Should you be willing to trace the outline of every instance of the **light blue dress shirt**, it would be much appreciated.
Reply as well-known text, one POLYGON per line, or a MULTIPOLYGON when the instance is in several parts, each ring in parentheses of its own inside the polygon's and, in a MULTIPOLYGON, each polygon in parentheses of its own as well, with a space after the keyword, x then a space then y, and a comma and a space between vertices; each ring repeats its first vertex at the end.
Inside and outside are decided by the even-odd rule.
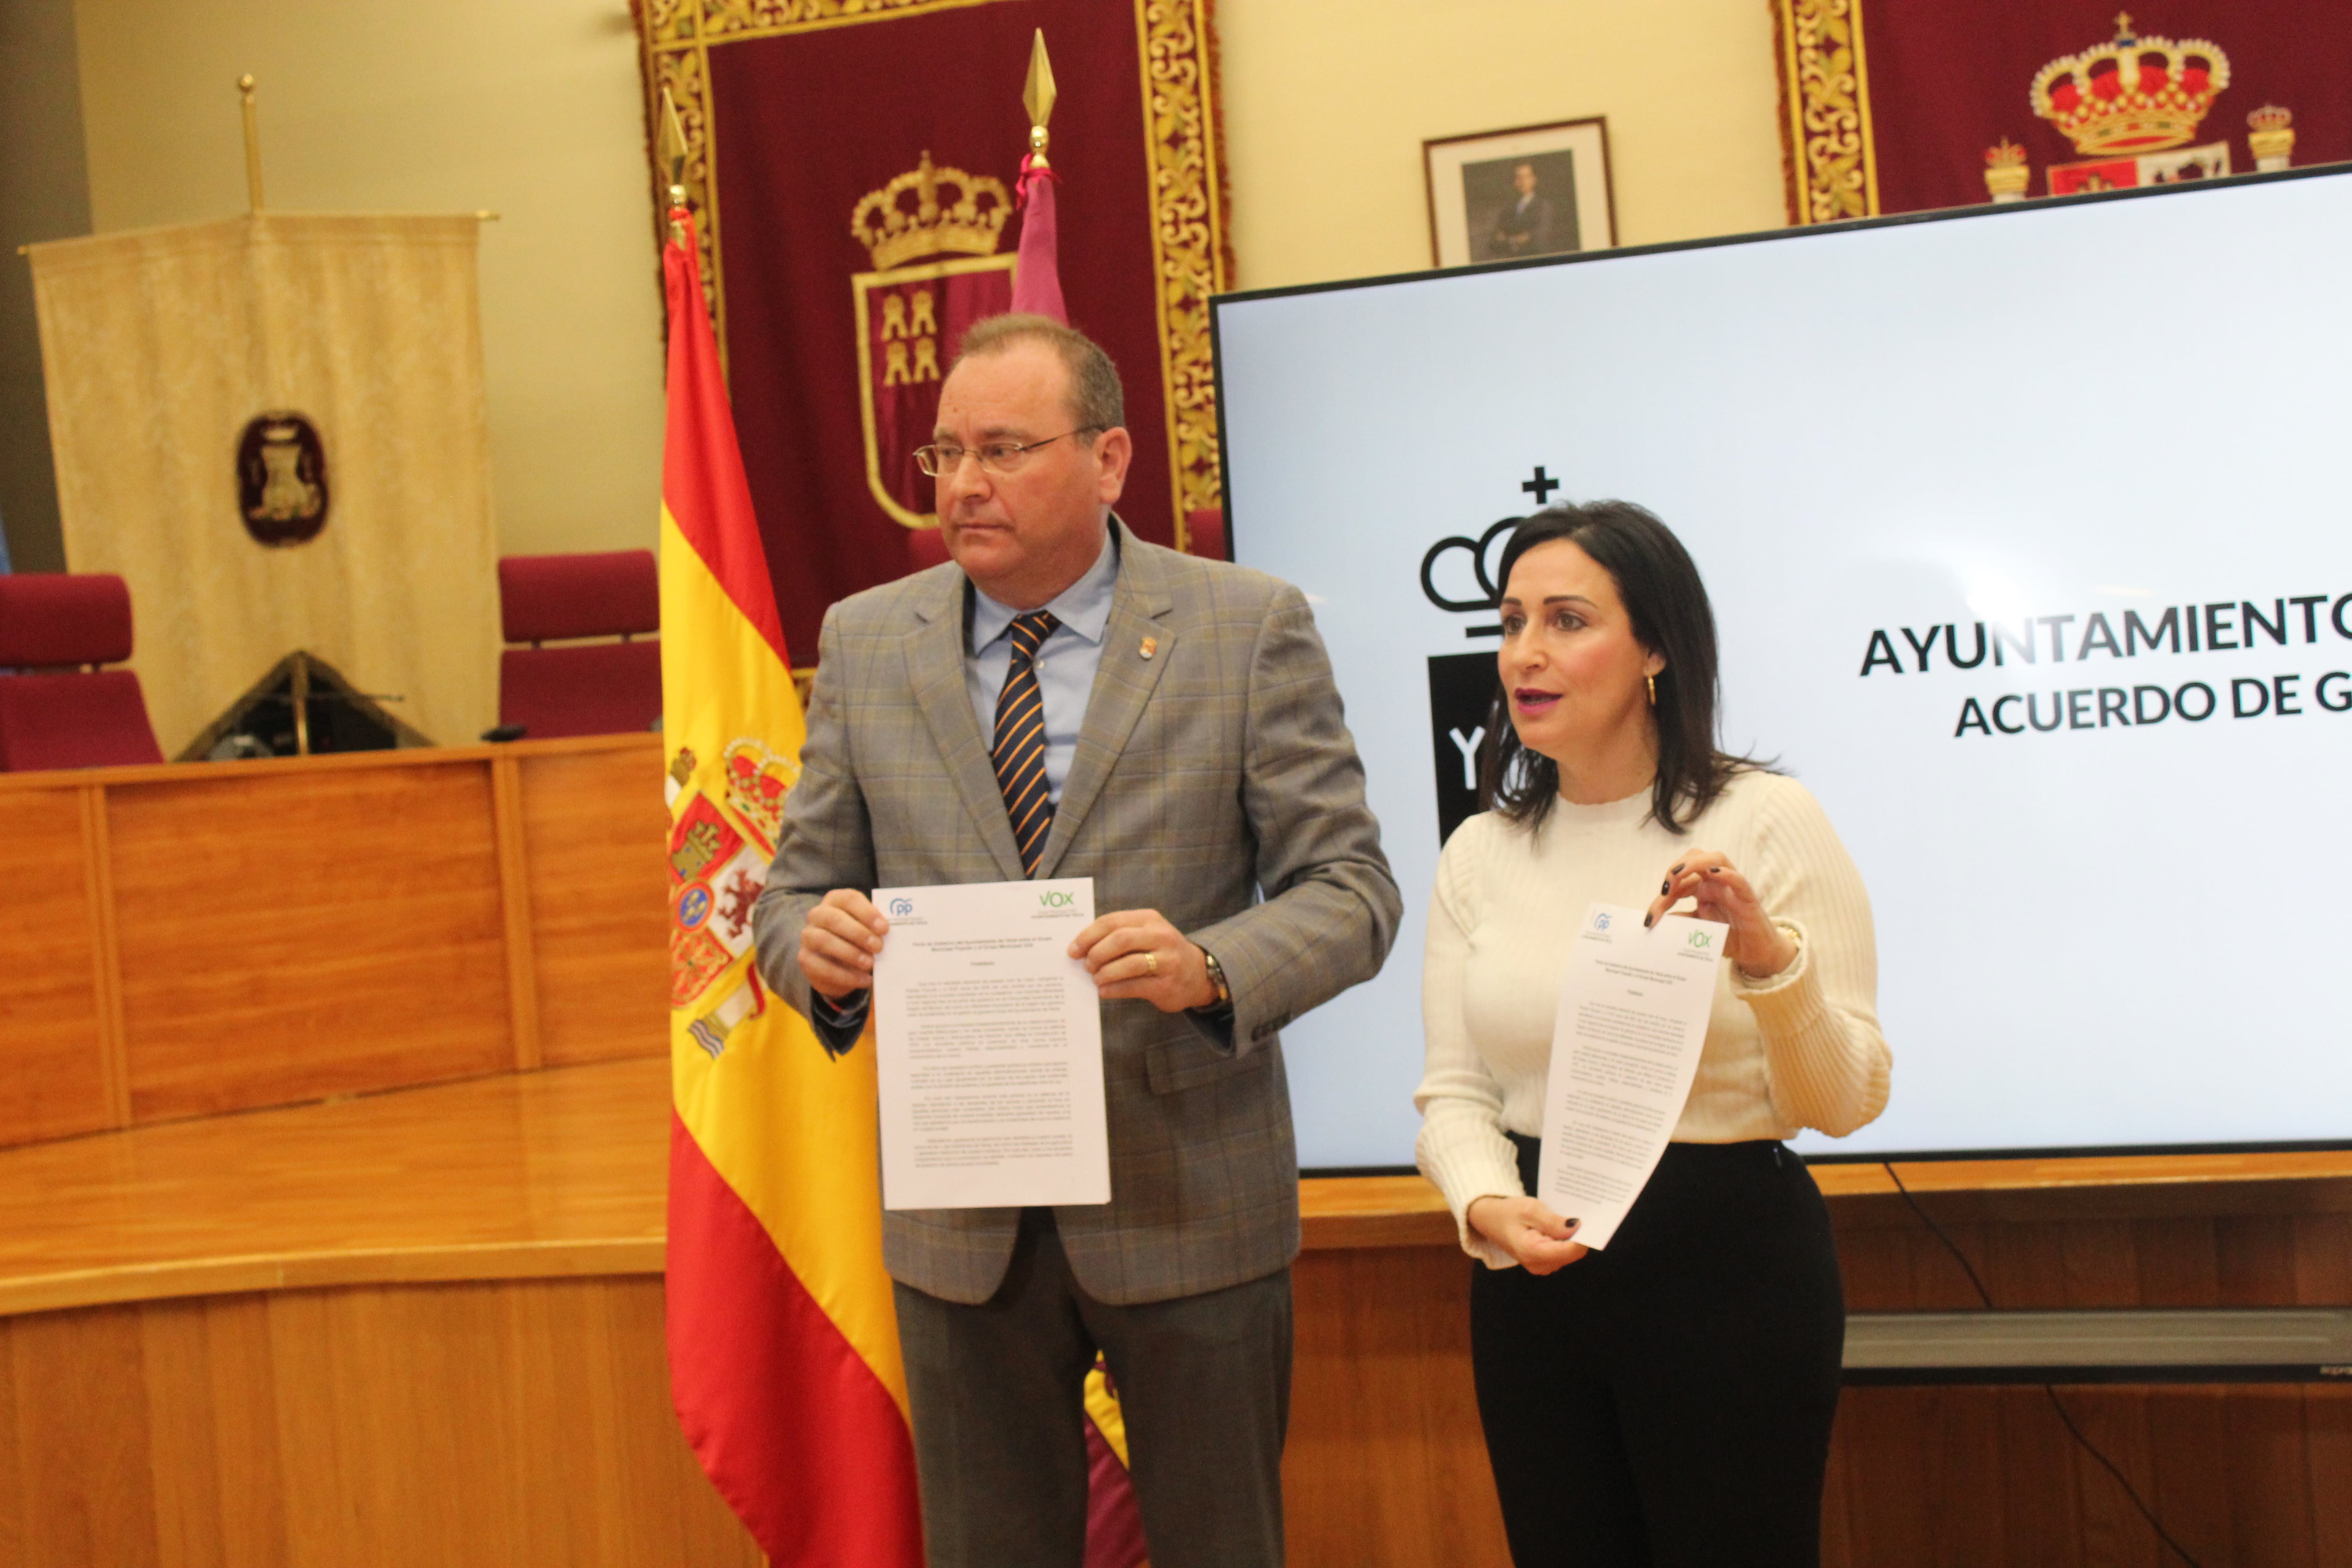
MULTIPOLYGON (((1098 559, 1080 579, 1043 607, 1061 623, 1037 649, 1034 664, 1043 705, 1046 749, 1045 766, 1049 798, 1058 806, 1072 763, 1099 663, 1119 564, 1116 533, 1107 528, 1098 559)), ((965 668, 966 683, 984 745, 993 745, 996 708, 1011 667, 1010 625, 1022 612, 998 603, 975 585, 965 668)))

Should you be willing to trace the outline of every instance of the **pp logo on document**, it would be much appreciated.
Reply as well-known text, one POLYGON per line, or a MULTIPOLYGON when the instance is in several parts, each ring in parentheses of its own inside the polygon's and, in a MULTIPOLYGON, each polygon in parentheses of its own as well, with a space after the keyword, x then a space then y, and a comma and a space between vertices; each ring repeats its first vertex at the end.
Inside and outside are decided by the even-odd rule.
POLYGON ((1606 910, 1595 910, 1591 916, 1591 926, 1594 931, 1607 931, 1612 923, 1611 914, 1606 910))
POLYGON ((891 899, 887 907, 887 913, 892 917, 904 917, 913 914, 914 907, 911 900, 902 897, 891 899))

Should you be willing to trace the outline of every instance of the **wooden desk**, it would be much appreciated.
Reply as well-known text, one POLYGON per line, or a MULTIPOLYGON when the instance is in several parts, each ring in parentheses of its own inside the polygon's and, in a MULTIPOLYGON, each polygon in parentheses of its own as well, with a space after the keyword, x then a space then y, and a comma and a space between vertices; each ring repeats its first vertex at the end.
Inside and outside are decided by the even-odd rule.
POLYGON ((0 1145, 509 1070, 667 1052, 664 827, 658 737, 646 734, 263 761, 0 775, 0 1145))
MULTIPOLYGON (((639 1058, 0 1150, 0 1558, 29 1564, 208 1561, 259 1563, 757 1563, 756 1555, 694 1467, 669 1411, 660 1330, 667 1065, 639 1058)), ((1293 1561, 1307 1566, 1506 1563, 1468 1373, 1466 1261, 1434 1192, 1414 1176, 1304 1183, 1307 1250, 1296 1267, 1297 1358, 1286 1478, 1293 1561)), ((1904 1167, 2010 1305, 2352 1305, 2352 1158, 2297 1155, 1904 1167)), ((2070 1449, 2037 1389, 1850 1389, 1833 1452, 1826 1561, 1835 1564, 2160 1562, 2109 1480, 2070 1449)), ((2212 1563, 2342 1562, 2352 1545, 2352 1389, 2074 1389, 2068 1405, 2212 1563)), ((1871 1166, 1822 1166, 1856 1310, 1964 1306, 1966 1281, 1871 1166)))

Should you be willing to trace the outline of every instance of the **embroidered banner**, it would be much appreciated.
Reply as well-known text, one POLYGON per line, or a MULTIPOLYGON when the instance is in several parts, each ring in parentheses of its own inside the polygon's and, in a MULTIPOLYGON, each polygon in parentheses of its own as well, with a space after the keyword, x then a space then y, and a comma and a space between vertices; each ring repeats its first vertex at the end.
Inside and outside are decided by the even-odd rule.
POLYGON ((1790 221, 1806 223, 2197 178, 2352 158, 2352 100, 2341 89, 2352 68, 2352 12, 2283 0, 2183 0, 2159 10, 2116 14, 2110 0, 1774 0, 1790 221))
MULTIPOLYGON (((1060 270, 1071 322, 1101 341, 1120 366, 1138 452, 1119 512, 1144 538, 1177 544, 1183 513, 1220 504, 1207 299, 1227 282, 1209 0, 640 0, 649 104, 672 93, 689 144, 686 185, 701 227, 703 279, 721 334, 734 412, 788 646, 813 661, 822 614, 835 600, 907 571, 907 530, 930 526, 930 486, 916 473, 910 452, 929 436, 940 378, 970 320, 1007 308, 1021 222, 1010 198, 1029 129, 1020 98, 1034 32, 1043 29, 1061 89, 1050 129, 1065 246, 1060 270)), ((666 181, 656 176, 656 212, 667 211, 666 181)))

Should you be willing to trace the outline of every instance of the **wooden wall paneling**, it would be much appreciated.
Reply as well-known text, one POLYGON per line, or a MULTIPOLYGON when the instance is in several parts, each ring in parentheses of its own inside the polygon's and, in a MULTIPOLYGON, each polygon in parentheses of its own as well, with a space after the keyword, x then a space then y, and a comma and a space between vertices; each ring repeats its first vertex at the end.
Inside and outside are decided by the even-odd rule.
MULTIPOLYGON (((2168 1568, 2170 1555, 2113 1477, 2079 1448, 2070 1458, 2081 1510, 2082 1555, 2086 1563, 2126 1565, 2130 1568, 2168 1568)), ((2143 1499, 2154 1500, 2158 1492, 2148 1416, 2148 1394, 2144 1389, 2105 1388, 2068 1388, 2058 1391, 2064 1407, 2091 1441, 2123 1472, 2143 1499)), ((2032 1391, 2042 1402, 2047 1420, 2057 1422, 2045 1396, 2032 1391)))
POLYGON ((82 836, 91 930, 94 994, 98 1026, 98 1057, 110 1127, 125 1128, 132 1121, 123 1016, 107 794, 102 785, 88 785, 81 790, 82 836))
POLYGON ((19 1564, 24 1568, 161 1568, 151 1479, 145 1371, 137 1307, 111 1307, 8 1320, 7 1334, 23 1508, 19 1564))
POLYGON ((2003 1226, 1979 1226, 1971 1256, 1997 1306, 2005 1309, 2063 1309, 2071 1305, 2065 1252, 2069 1227, 2052 1222, 2032 1222, 2003 1226))
POLYGON ((2297 1300, 2294 1225, 2291 1215, 2273 1214, 2235 1215, 2218 1226, 2217 1248, 2222 1295, 2220 1304, 2233 1307, 2294 1303, 2297 1300))
MULTIPOLYGON (((1825 1510, 1824 1562, 1834 1564, 2084 1563, 2171 1568, 2175 1560, 2105 1470, 2074 1446, 2039 1388, 1848 1389, 1842 1407, 1825 1510)), ((2339 1184, 2313 1181, 1930 1194, 1922 1200, 1973 1260, 2003 1306, 2176 1307, 2352 1303, 2352 1225, 2339 1184)), ((2069 1412, 2208 1567, 2352 1562, 2352 1389, 2230 1387, 2070 1388, 2060 1391, 2069 1412)), ((1895 1197, 1865 1196, 1833 1204, 1850 1306, 1857 1310, 1967 1309, 1974 1299, 1948 1252, 1895 1197)))
POLYGON ((2302 1390, 2291 1386, 2237 1389, 2227 1402, 2228 1445, 2217 1458, 2229 1472, 2231 1553, 2237 1562, 2279 1568, 2315 1568, 2315 1527, 2306 1457, 2302 1390))
POLYGON ((707 1479, 682 1436, 674 1413, 666 1351, 663 1283, 657 1277, 614 1282, 604 1303, 613 1329, 605 1354, 614 1367, 615 1467, 622 1479, 617 1492, 632 1531, 624 1563, 677 1563, 711 1568, 765 1568, 763 1557, 707 1479))
POLYGON ((2315 1556, 2319 1563, 2330 1564, 2352 1563, 2352 1387, 2323 1385, 2302 1390, 2305 1410, 2306 1467, 2313 1496, 2315 1556))
MULTIPOLYGON (((2177 1568, 2178 1563, 2106 1470, 2074 1445, 2039 1387, 1850 1388, 1842 1404, 1825 1504, 1823 1563, 1831 1568, 1935 1564, 1937 1568, 2177 1568)), ((2352 1556, 2352 1386, 2067 1387, 2059 1394, 2085 1434, 2124 1471, 2170 1531, 2209 1568, 2328 1568, 2352 1556)))
POLYGON ((2134 1221, 2136 1263, 2143 1302, 2151 1307, 2183 1308, 2213 1306, 2221 1300, 2220 1263, 2215 1220, 2200 1215, 2165 1218, 2140 1218, 2134 1221))
POLYGON ((740 1564, 759 1568, 760 1555, 713 1491, 679 1433, 669 1399, 659 1279, 551 1281, 531 1290, 506 1292, 512 1316, 520 1408, 531 1413, 534 1432, 524 1446, 523 1534, 532 1558, 563 1563, 740 1564), (536 1429, 575 1434, 566 1441, 547 1441, 536 1429))
POLYGON ((508 1371, 515 1385, 514 1404, 531 1426, 586 1436, 585 1452, 574 1444, 543 1442, 528 1434, 517 1454, 520 1468, 519 1533, 533 1554, 553 1563, 611 1561, 626 1554, 630 1544, 614 1412, 617 1405, 610 1316, 603 1309, 611 1292, 591 1283, 562 1281, 538 1290, 504 1292, 514 1355, 508 1371))
POLYGON ((487 769, 446 764, 264 773, 234 781, 217 776, 112 792, 112 858, 133 1115, 142 1122, 492 1072, 510 1066, 512 1052, 497 852, 487 769))
POLYGON ((658 1277, 373 1287, 157 1301, 0 1318, 0 1562, 20 1568, 488 1568, 544 1563, 601 1568, 661 1563, 703 1568, 763 1568, 759 1552, 702 1475, 669 1409, 658 1277))
MULTIPOLYGON (((2086 1563, 2083 1551, 2083 1478, 2077 1464, 2081 1453, 2038 1387, 1990 1389, 1998 1410, 2004 1543, 2008 1563, 2073 1566, 2086 1563)), ((1954 1403, 1968 1404, 1968 1390, 1953 1388, 1954 1403)))
POLYGON ((519 763, 511 753, 494 756, 489 763, 499 879, 499 889, 515 1069, 532 1070, 542 1065, 526 838, 523 829, 519 763))
POLYGON ((1294 1268, 1297 1334, 1291 1422, 1284 1468, 1289 1557, 1301 1564, 1349 1564, 1350 1568, 1507 1567, 1509 1560, 1477 1414, 1469 1363, 1468 1289, 1470 1259, 1450 1246, 1307 1251, 1294 1268))
MULTIPOLYGON (((1939 1561, 2045 1563, 2054 1560, 2018 1549, 2013 1510, 2018 1500, 2003 1464, 2002 1411, 1992 1402, 1952 1395, 1969 1391, 1929 1389, 1918 1406, 1927 1467, 1925 1474, 1972 1479, 1972 1484, 1938 1488, 1928 1514, 1927 1530, 1939 1561)), ((1888 1488, 1902 1489, 1904 1477, 1881 1476, 1881 1500, 1888 1488)))
POLYGON ((524 754, 519 763, 542 1059, 550 1066, 668 1051, 666 829, 658 738, 646 735, 640 743, 601 750, 524 754))
POLYGON ((2153 1485, 2143 1494, 2171 1533, 2210 1567, 2231 1562, 2229 1489, 2233 1479, 2224 1458, 2228 1437, 2225 1405, 2229 1392, 2221 1387, 2187 1386, 2157 1390, 2147 1397, 2147 1416, 2153 1463, 2153 1485))
POLYGON ((110 1126, 102 975, 97 952, 97 890, 92 882, 86 791, 82 786, 10 792, 0 805, 0 1145, 66 1136, 110 1126))
MULTIPOLYGON (((1824 1561, 1833 1568, 1874 1568, 1895 1564, 1929 1564, 1951 1560, 1937 1554, 1932 1523, 1934 1498, 1916 1479, 1932 1473, 1933 1449, 1929 1436, 1940 1391, 1911 1388, 1867 1388, 1843 1391, 1833 1436, 1830 1471, 1842 1480, 1837 1494, 1844 1508, 1842 1530, 1824 1531, 1824 1561), (1886 1507, 1891 1492, 1909 1487, 1909 1506, 1886 1507), (1846 1555, 1832 1555, 1829 1548, 1842 1541, 1846 1555)), ((1997 1475, 1967 1477, 1959 1489, 1975 1494, 1975 1506, 1998 1519, 2000 1510, 1997 1475)))
POLYGON ((2295 1215, 2293 1219, 2294 1298, 2297 1303, 2311 1305, 2352 1305, 2352 1217, 2342 1214, 2295 1215))
MULTIPOLYGON (((1859 1561, 1852 1532, 1851 1471, 1846 1447, 1833 1437, 1825 1477, 1821 1560, 1822 1568, 1847 1568, 1859 1561)), ((1845 1419, 1843 1404, 1839 1420, 1845 1419)))
POLYGON ((2073 1309, 2126 1308, 2142 1305, 2136 1239, 2129 1220, 2116 1219, 2078 1221, 2055 1228, 2064 1305, 2073 1309))
POLYGON ((13 1320, 0 1317, 0 1563, 21 1564, 29 1562, 30 1516, 37 1505, 24 1462, 15 1364, 13 1320))
POLYGON ((285 1479, 278 1444, 277 1378, 265 1296, 240 1295, 149 1302, 140 1312, 147 1383, 159 1556, 167 1568, 286 1568, 293 1562, 286 1531, 285 1479))

